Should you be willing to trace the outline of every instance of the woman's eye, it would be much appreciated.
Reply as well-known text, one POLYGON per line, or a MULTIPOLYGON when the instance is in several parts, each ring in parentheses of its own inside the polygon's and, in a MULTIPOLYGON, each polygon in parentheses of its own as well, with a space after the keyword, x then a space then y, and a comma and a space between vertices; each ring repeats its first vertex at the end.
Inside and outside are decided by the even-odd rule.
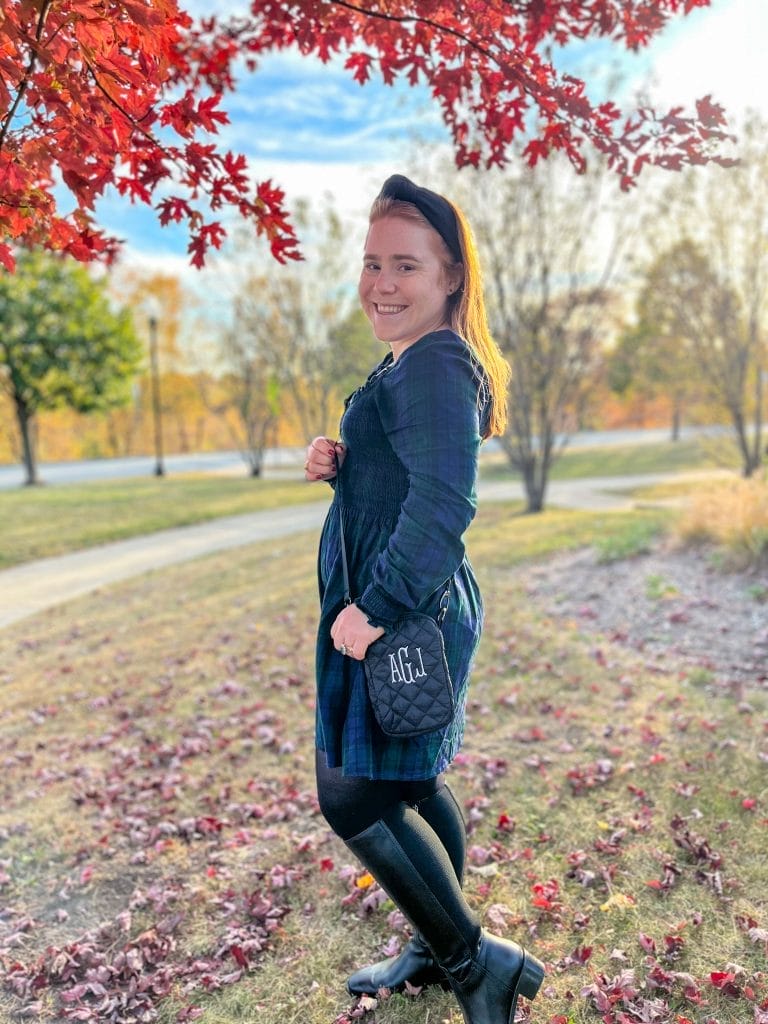
POLYGON ((409 264, 401 264, 398 269, 403 272, 409 272, 414 269, 413 265, 409 264))
POLYGON ((371 272, 376 272, 380 269, 378 264, 370 262, 365 262, 364 265, 364 270, 371 272))

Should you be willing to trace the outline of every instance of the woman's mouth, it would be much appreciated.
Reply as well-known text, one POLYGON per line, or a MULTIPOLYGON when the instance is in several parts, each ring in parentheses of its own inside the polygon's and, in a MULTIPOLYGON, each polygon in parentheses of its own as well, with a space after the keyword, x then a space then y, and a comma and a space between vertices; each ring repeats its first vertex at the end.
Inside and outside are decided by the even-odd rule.
POLYGON ((391 315, 399 313, 408 307, 404 305, 399 305, 374 303, 374 307, 377 313, 381 315, 391 315))

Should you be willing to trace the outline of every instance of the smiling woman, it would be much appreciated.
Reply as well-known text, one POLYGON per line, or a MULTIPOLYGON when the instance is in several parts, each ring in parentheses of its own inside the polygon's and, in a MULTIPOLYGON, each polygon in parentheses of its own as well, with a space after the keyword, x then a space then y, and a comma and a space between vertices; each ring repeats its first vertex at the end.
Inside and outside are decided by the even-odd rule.
POLYGON ((377 338, 389 344, 395 361, 404 350, 425 335, 447 327, 447 299, 459 286, 462 265, 446 261, 452 259, 444 242, 430 226, 407 216, 393 204, 389 205, 390 215, 373 221, 366 242, 366 252, 359 284, 359 294, 364 311, 370 320, 377 338))
MULTIPOLYGON (((474 516, 478 452, 483 439, 502 431, 509 369, 488 330, 474 241, 461 212, 443 197, 396 174, 388 179, 373 205, 359 285, 359 298, 377 337, 389 347, 388 354, 345 403, 340 442, 317 437, 307 451, 306 477, 331 481, 336 493, 322 532, 318 564, 321 606, 316 653, 316 769, 320 807, 328 822, 409 919, 416 933, 399 956, 358 970, 346 982, 350 992, 360 994, 433 983, 450 984, 468 1024, 510 1024, 519 994, 532 999, 542 982, 543 965, 515 943, 486 933, 462 893, 466 838, 462 814, 443 776, 462 744, 470 672, 483 624, 483 604, 472 568, 465 556, 463 535, 474 516), (455 713, 449 723, 405 739, 383 733, 372 710, 362 664, 370 645, 415 612, 438 620, 454 693, 455 713)), ((405 676, 392 670, 393 687, 405 676)), ((422 674, 406 678, 418 687, 422 674)))

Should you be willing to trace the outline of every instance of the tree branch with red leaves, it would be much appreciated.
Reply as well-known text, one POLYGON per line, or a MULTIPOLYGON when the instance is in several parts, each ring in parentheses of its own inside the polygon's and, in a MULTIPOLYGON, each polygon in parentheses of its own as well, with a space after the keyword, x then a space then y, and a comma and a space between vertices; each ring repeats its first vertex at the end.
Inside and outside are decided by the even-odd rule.
POLYGON ((266 237, 277 260, 299 259, 298 242, 285 208, 283 192, 269 181, 253 186, 245 158, 206 140, 229 120, 220 103, 237 86, 237 62, 254 71, 262 54, 291 49, 328 61, 339 55, 355 80, 362 84, 377 72, 388 85, 400 78, 429 86, 452 136, 458 165, 502 165, 510 158, 513 139, 526 137, 525 159, 532 165, 556 150, 564 151, 578 171, 584 168, 590 149, 602 155, 628 190, 646 164, 673 169, 709 161, 728 164, 723 145, 729 140, 723 110, 706 96, 688 116, 679 107, 661 114, 646 106, 625 117, 613 102, 593 104, 581 79, 559 72, 546 52, 573 39, 608 38, 632 51, 644 46, 675 16, 709 4, 709 0, 530 0, 514 4, 504 0, 253 0, 240 16, 223 21, 207 17, 196 23, 171 0, 9 0, 0 19, 0 262, 13 269, 13 244, 40 244, 86 260, 114 258, 120 241, 105 236, 95 223, 94 203, 109 187, 155 209, 161 223, 186 223, 192 264, 202 267, 209 247, 219 247, 226 232, 217 216, 234 209, 266 237), (73 197, 74 210, 62 213, 57 182, 63 182, 73 197))

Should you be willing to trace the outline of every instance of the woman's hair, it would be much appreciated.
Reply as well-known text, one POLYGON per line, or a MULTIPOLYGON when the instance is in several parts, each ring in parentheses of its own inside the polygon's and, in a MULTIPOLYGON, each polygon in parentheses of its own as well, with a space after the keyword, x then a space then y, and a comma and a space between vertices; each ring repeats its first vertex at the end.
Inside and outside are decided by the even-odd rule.
MULTIPOLYGON (((448 202, 455 213, 463 266, 463 278, 460 287, 448 297, 448 303, 451 327, 467 344, 474 362, 479 365, 487 381, 491 400, 491 408, 486 437, 503 434, 507 420, 507 391, 512 371, 490 332, 483 293, 482 276, 477 249, 469 224, 460 209, 448 202)), ((415 221, 435 230, 418 208, 411 203, 380 195, 373 203, 369 219, 371 223, 389 216, 415 221)), ((441 240, 444 251, 446 273, 450 273, 456 266, 449 249, 442 237, 435 231, 441 240)))

